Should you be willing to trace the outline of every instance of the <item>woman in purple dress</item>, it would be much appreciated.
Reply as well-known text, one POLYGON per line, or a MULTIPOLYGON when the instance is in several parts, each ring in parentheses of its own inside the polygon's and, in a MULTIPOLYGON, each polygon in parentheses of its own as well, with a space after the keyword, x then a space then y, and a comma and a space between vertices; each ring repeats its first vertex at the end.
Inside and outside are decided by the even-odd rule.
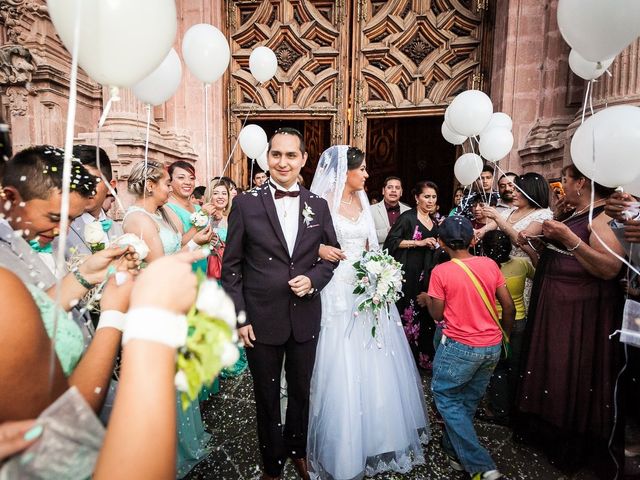
MULTIPOLYGON (((614 425, 614 387, 620 365, 619 342, 609 340, 609 335, 620 327, 623 298, 617 278, 621 268, 621 262, 608 252, 597 238, 596 234, 619 255, 625 255, 608 224, 610 218, 603 213, 606 196, 612 191, 596 184, 593 223, 589 225, 591 182, 572 165, 563 168, 562 182, 566 194, 563 203, 572 207, 571 216, 565 214, 563 221, 545 220, 542 229, 546 248, 542 251, 535 276, 526 332, 520 385, 516 408, 520 413, 516 432, 518 437, 542 445, 551 462, 570 472, 591 462, 602 478, 613 478, 610 473, 616 467, 607 452, 607 443, 614 425)), ((536 240, 528 239, 534 246, 536 240)))

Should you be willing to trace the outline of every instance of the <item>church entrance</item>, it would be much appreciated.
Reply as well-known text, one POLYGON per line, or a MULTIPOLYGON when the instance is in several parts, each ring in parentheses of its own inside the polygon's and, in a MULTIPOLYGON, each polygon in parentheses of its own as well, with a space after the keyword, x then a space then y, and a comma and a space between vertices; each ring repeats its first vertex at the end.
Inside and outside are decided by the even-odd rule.
MULTIPOLYGON (((455 148, 444 144, 440 134, 440 126, 445 109, 456 94, 470 88, 488 91, 483 79, 490 78, 492 33, 495 4, 483 0, 228 0, 226 13, 232 56, 228 87, 228 146, 233 146, 244 120, 269 127, 268 135, 275 124, 300 126, 309 145, 310 160, 302 175, 309 181, 320 153, 329 145, 350 144, 365 150, 369 157, 371 175, 369 193, 378 195, 385 176, 394 170, 403 180, 406 200, 410 198, 411 184, 421 179, 432 179, 440 186, 443 212, 450 203, 453 177, 451 167, 455 159, 455 148), (249 73, 249 55, 260 44, 271 48, 279 61, 275 78, 263 83, 257 82, 249 73)), ((237 148, 230 175, 248 185, 250 165, 237 148)))

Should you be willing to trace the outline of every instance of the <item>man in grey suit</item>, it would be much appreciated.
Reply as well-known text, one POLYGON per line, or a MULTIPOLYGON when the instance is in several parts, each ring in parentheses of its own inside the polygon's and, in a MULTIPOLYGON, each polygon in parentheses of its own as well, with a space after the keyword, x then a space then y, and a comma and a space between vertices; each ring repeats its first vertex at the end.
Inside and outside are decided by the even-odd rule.
POLYGON ((400 214, 410 209, 410 207, 400 201, 403 192, 400 178, 393 176, 385 178, 382 191, 383 197, 383 201, 371 206, 372 215, 374 221, 379 244, 383 245, 388 233, 400 214))
POLYGON ((105 199, 109 193, 105 180, 113 187, 117 184, 113 177, 110 159, 103 149, 99 148, 100 163, 99 168, 96 157, 96 147, 91 145, 75 145, 73 149, 73 154, 91 174, 102 179, 97 183, 95 196, 87 202, 86 211, 71 223, 65 250, 65 258, 68 260, 73 257, 91 254, 91 245, 84 238, 86 225, 95 222, 99 222, 104 232, 102 243, 104 248, 108 248, 112 241, 123 234, 122 226, 108 218, 102 207, 105 199))

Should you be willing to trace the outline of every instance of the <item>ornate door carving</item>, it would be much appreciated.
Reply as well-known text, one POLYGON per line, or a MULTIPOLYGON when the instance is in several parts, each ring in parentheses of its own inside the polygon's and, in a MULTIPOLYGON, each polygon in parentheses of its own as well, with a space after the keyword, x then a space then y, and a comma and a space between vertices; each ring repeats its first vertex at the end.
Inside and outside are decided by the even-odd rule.
POLYGON ((489 76, 487 69, 490 63, 483 59, 490 56, 488 29, 483 19, 486 2, 471 0, 355 0, 353 49, 355 53, 352 67, 354 124, 350 141, 359 146, 366 146, 367 118, 385 116, 416 116, 442 114, 452 96, 468 88, 483 88, 482 79, 489 76))
MULTIPOLYGON (((346 118, 348 89, 343 87, 349 76, 348 54, 350 45, 348 30, 349 20, 345 0, 228 0, 228 24, 232 54, 231 77, 229 83, 229 141, 233 145, 245 116, 262 119, 283 119, 287 118, 306 119, 320 118, 331 120, 331 143, 346 142, 346 118), (260 45, 266 45, 275 52, 278 59, 278 69, 274 79, 260 85, 249 72, 249 57, 253 48, 260 45)), ((236 151, 233 174, 238 177, 242 176, 242 153, 236 151)))

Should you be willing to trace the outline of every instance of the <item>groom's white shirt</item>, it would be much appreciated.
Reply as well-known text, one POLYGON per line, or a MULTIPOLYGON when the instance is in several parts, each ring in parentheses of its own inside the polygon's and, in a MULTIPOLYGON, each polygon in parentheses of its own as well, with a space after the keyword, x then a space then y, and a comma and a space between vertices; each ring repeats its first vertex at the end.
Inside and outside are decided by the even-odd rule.
POLYGON ((269 181, 269 187, 275 206, 280 225, 284 235, 290 257, 292 255, 297 236, 300 211, 300 197, 285 197, 275 200, 275 189, 271 182, 276 185, 280 189, 286 191, 299 191, 300 189, 297 182, 289 188, 285 188, 272 179, 269 181))

